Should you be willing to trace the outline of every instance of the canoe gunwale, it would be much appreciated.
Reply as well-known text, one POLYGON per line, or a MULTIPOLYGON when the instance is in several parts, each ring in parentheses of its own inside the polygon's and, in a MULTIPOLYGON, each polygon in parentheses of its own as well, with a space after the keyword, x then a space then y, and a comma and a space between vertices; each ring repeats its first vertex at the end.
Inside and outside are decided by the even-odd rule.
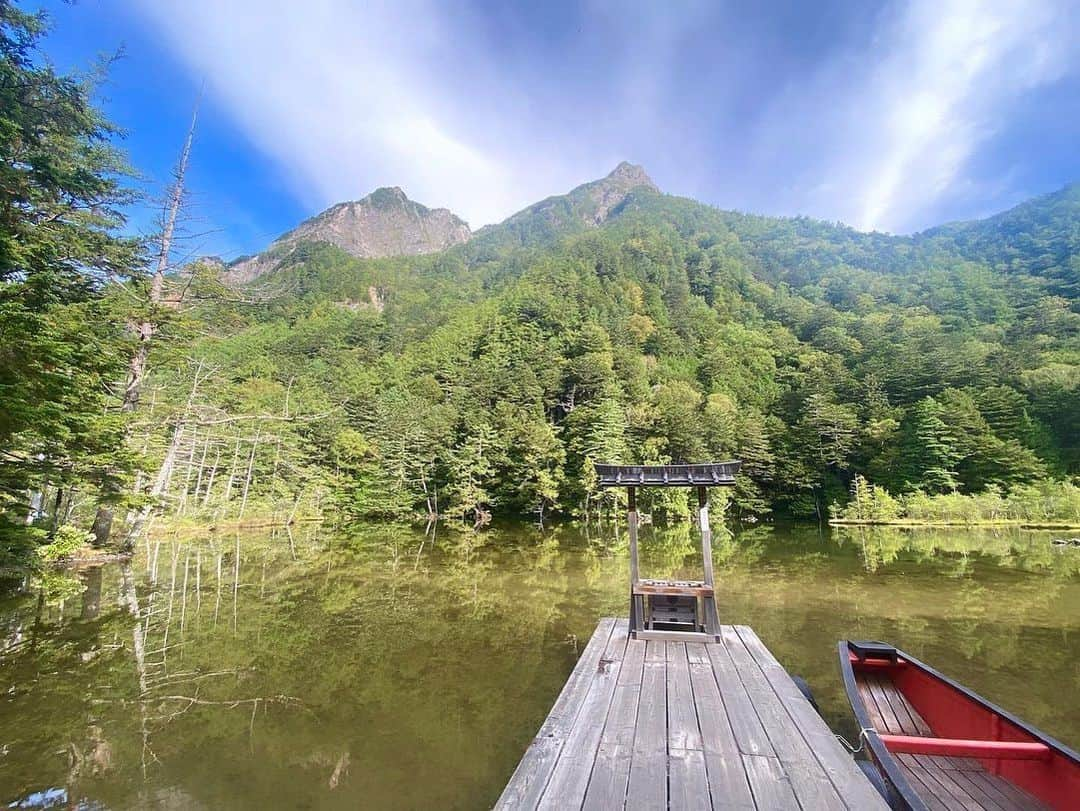
POLYGON ((885 780, 891 789, 897 793, 910 811, 929 811, 926 804, 910 784, 893 755, 889 752, 870 719, 857 685, 854 670, 850 658, 850 650, 847 640, 841 640, 839 644, 840 664, 845 691, 860 728, 860 735, 869 749, 872 759, 884 773, 885 780))
MULTIPOLYGON (((839 642, 840 665, 845 691, 874 761, 885 773, 886 779, 912 811, 924 811, 926 804, 904 775, 893 753, 889 750, 872 723, 857 684, 851 656, 854 652, 849 645, 848 639, 839 642)), ((945 675, 931 666, 897 649, 896 653, 901 664, 905 667, 913 667, 956 691, 968 700, 1000 718, 1047 747, 1053 753, 1071 761, 1076 767, 1080 768, 1080 754, 1069 747, 945 675)))

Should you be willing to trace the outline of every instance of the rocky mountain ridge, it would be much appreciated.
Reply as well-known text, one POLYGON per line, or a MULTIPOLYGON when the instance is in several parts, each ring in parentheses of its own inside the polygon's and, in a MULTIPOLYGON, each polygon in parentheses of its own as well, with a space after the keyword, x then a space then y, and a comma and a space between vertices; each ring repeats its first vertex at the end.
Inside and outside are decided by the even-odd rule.
POLYGON ((254 256, 241 258, 228 266, 224 277, 233 284, 244 284, 289 263, 299 245, 306 242, 327 242, 358 258, 374 258, 431 254, 469 241, 476 235, 526 242, 538 231, 555 233, 599 226, 615 213, 631 193, 641 189, 658 194, 658 189, 642 167, 623 161, 606 177, 578 186, 567 194, 550 197, 513 215, 497 225, 487 226, 474 234, 467 223, 445 208, 430 208, 411 200, 400 187, 381 187, 360 200, 335 204, 280 237, 266 250, 254 256))
POLYGON ((281 236, 265 252, 238 260, 230 265, 226 275, 232 283, 248 282, 286 263, 299 245, 305 242, 327 242, 358 258, 373 258, 434 253, 468 241, 472 233, 467 223, 445 208, 429 208, 408 198, 400 187, 382 187, 360 200, 338 203, 281 236))

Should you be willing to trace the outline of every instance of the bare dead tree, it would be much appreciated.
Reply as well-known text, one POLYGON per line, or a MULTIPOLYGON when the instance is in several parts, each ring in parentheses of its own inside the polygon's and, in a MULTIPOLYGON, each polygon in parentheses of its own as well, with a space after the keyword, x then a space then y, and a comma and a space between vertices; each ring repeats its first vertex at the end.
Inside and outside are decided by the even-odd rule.
POLYGON ((133 411, 138 404, 145 373, 150 344, 158 326, 153 311, 161 304, 166 271, 170 268, 170 258, 177 221, 185 197, 185 179, 197 122, 198 108, 197 102, 174 175, 174 179, 169 192, 155 266, 149 292, 150 313, 137 327, 139 344, 130 362, 122 407, 122 411, 133 411))
MULTIPOLYGON (((158 315, 178 217, 181 210, 185 194, 185 179, 197 122, 199 102, 197 101, 166 202, 156 261, 151 278, 146 312, 136 327, 138 344, 129 363, 128 372, 121 405, 121 412, 133 412, 137 406, 145 377, 151 341, 158 328, 158 315)), ((111 533, 113 520, 113 509, 107 502, 98 506, 92 528, 96 546, 105 546, 111 533)))
MULTIPOLYGON (((167 489, 170 481, 192 406, 202 379, 203 362, 200 360, 196 369, 191 389, 186 402, 183 415, 177 420, 168 449, 152 485, 149 494, 152 499, 159 499, 167 489)), ((153 504, 146 504, 129 522, 128 530, 124 543, 124 548, 132 548, 153 508, 153 504)))

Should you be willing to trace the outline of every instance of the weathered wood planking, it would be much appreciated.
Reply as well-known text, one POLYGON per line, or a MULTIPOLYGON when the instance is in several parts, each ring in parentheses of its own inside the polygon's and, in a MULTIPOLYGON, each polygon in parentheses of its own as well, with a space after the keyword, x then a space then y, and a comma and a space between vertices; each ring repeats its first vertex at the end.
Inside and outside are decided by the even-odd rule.
MULTIPOLYGON (((977 759, 928 755, 898 754, 897 759, 909 782, 931 809, 954 808, 968 811, 1037 811, 1046 807, 1009 782, 988 772, 977 759)), ((857 685, 871 719, 878 729, 898 734, 921 736, 932 734, 931 728, 903 694, 898 691, 890 678, 883 674, 859 674, 857 685)))
POLYGON ((603 652, 618 622, 613 618, 603 618, 597 627, 543 725, 525 753, 498 802, 497 807, 530 809, 538 807, 565 742, 573 727, 603 652))
POLYGON ((575 808, 600 809, 885 809, 885 804, 784 670, 749 627, 721 626, 721 643, 629 640, 627 620, 602 619, 543 726, 523 757, 498 802, 496 809, 575 808))

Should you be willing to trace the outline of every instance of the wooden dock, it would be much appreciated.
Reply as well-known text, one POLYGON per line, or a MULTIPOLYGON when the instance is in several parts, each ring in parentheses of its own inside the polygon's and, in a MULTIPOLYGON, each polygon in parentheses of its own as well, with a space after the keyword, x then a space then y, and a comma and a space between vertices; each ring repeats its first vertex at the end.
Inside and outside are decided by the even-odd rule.
POLYGON ((885 803, 786 672, 751 629, 744 626, 721 626, 722 643, 630 640, 627 620, 602 619, 548 716, 523 757, 495 807, 499 809, 815 809, 886 809, 885 803))

